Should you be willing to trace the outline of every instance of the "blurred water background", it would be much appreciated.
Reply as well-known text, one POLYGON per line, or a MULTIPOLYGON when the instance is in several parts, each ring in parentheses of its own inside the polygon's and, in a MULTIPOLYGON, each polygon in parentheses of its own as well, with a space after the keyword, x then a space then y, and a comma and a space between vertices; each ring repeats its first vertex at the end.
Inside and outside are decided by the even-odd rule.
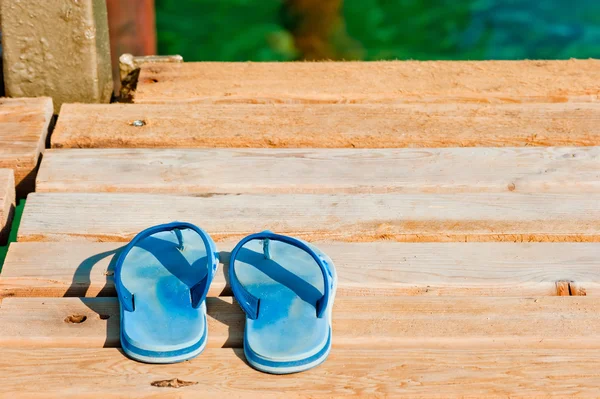
POLYGON ((155 0, 159 54, 181 54, 186 61, 216 60, 227 61, 251 61, 316 59, 380 60, 385 59, 545 59, 600 58, 600 0, 300 0, 155 0))

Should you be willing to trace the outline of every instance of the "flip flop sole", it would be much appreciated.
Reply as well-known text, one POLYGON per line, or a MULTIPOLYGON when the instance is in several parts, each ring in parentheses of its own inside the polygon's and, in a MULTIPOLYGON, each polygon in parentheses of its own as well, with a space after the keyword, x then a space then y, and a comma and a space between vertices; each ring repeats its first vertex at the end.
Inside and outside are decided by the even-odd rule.
MULTIPOLYGON (((260 310, 258 318, 254 319, 247 317, 244 338, 244 350, 248 363, 258 370, 273 374, 286 374, 304 371, 314 367, 325 361, 330 351, 332 338, 331 319, 333 306, 329 306, 323 318, 316 318, 315 302, 323 295, 323 275, 311 255, 302 249, 286 243, 272 240, 269 245, 269 256, 264 255, 261 241, 253 240, 243 245, 237 252, 234 261, 235 273, 240 282, 250 294, 260 299, 260 310)), ((311 246, 314 251, 327 258, 333 272, 330 305, 335 299, 337 284, 333 263, 324 253, 311 246)))
POLYGON ((208 236, 195 226, 178 222, 172 224, 153 227, 139 234, 122 253, 118 261, 119 295, 121 317, 120 330, 121 345, 125 354, 134 359, 148 363, 173 363, 183 361, 194 357, 201 353, 206 345, 208 330, 205 299, 202 292, 194 291, 195 287, 206 287, 202 282, 209 283, 213 276, 212 271, 216 269, 216 261, 213 255, 216 251, 208 236))
POLYGON ((324 362, 330 353, 331 347, 331 331, 330 333, 326 345, 318 352, 312 356, 304 359, 293 361, 271 361, 261 358, 247 345, 244 346, 244 351, 246 359, 251 366, 260 371, 272 374, 287 374, 296 373, 308 370, 317 366, 324 362))
MULTIPOLYGON (((208 330, 205 328, 205 332, 200 341, 186 348, 172 351, 150 351, 139 348, 130 343, 125 336, 121 334, 122 351, 129 357, 140 362, 156 364, 167 364, 181 362, 191 359, 202 353, 206 346, 207 342, 208 330)), ((205 317, 205 326, 207 321, 205 317)))

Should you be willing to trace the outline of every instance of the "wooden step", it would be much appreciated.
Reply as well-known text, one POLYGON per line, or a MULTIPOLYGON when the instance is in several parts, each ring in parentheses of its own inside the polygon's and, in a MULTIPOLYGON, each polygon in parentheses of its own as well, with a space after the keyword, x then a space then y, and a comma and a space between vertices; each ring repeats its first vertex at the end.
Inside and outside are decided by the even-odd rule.
POLYGON ((424 397, 441 396, 451 398, 478 397, 600 397, 600 349, 576 351, 570 349, 426 349, 416 348, 391 350, 343 349, 335 348, 323 364, 306 372, 283 376, 263 374, 252 369, 245 361, 242 349, 208 349, 191 361, 166 365, 154 365, 131 361, 120 350, 112 348, 88 349, 75 348, 43 349, 38 350, 5 348, 0 359, 0 367, 3 371, 2 391, 7 397, 26 396, 65 397, 100 397, 104 398, 164 396, 190 398, 256 397, 265 398, 296 397, 300 398, 363 397, 424 397))
POLYGON ((39 158, 44 149, 48 129, 53 113, 52 99, 45 97, 39 98, 0 98, 0 168, 8 168, 13 169, 18 195, 23 196, 34 189, 35 175, 39 158))
POLYGON ((238 63, 208 62, 146 65, 142 67, 134 99, 136 103, 362 103, 392 103, 433 101, 441 96, 445 97, 444 102, 543 102, 598 101, 600 92, 600 59, 560 61, 430 61, 396 61, 372 62, 238 63))
MULTIPOLYGON (((334 260, 338 274, 338 295, 364 296, 391 295, 542 296, 562 294, 600 296, 600 243, 405 243, 385 242, 363 243, 327 243, 317 242, 316 245, 334 260)), ((12 297, 115 296, 113 277, 113 256, 124 243, 114 242, 82 243, 78 242, 26 242, 11 244, 0 278, 0 297, 12 297)), ((221 265, 208 293, 212 296, 232 295, 222 270, 228 266, 229 254, 237 242, 219 242, 221 265)))
POLYGON ((71 193, 32 193, 28 198, 18 236, 18 241, 128 241, 144 228, 176 220, 188 221, 204 228, 215 239, 236 238, 265 229, 314 241, 325 240, 358 241, 389 240, 413 242, 422 241, 507 241, 515 242, 550 241, 600 241, 600 194, 522 194, 513 192, 497 194, 360 194, 319 195, 305 194, 257 195, 212 195, 199 197, 141 194, 71 193))
MULTIPOLYGON (((600 349, 600 305, 595 298, 579 297, 566 298, 556 297, 521 298, 499 297, 421 297, 417 296, 389 297, 382 296, 360 297, 341 296, 336 298, 333 318, 334 348, 354 347, 375 349, 422 348, 464 349, 485 348, 561 348, 600 349)), ((5 298, 0 309, 0 347, 99 347, 119 347, 119 306, 116 298, 5 298)), ((208 347, 243 347, 244 316, 238 304, 231 297, 207 298, 209 336, 208 347)))
POLYGON ((242 104, 113 104, 109 105, 89 104, 64 104, 52 138, 52 148, 82 148, 126 147, 149 148, 250 147, 383 148, 416 147, 581 146, 600 145, 600 103, 572 103, 466 104, 453 102, 443 97, 438 97, 442 103, 412 104, 280 104, 273 106, 242 104))
POLYGON ((4 244, 8 238, 10 228, 15 206, 15 183, 13 169, 0 169, 0 245, 4 244))
POLYGON ((507 192, 540 192, 569 193, 600 192, 600 147, 549 147, 545 148, 464 148, 440 149, 320 149, 226 149, 94 149, 50 150, 46 152, 36 183, 36 192, 136 192, 196 195, 200 194, 267 193, 384 193, 389 192, 416 193, 507 192))

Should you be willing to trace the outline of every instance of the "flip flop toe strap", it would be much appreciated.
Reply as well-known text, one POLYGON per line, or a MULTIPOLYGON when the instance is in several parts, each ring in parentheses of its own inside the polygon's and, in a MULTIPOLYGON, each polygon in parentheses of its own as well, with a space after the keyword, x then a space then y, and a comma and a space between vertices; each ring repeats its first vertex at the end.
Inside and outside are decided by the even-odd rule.
POLYGON ((115 266, 115 286, 118 298, 125 310, 132 312, 135 310, 134 294, 129 291, 123 284, 121 275, 123 264, 129 252, 142 240, 157 233, 165 231, 174 231, 177 241, 177 249, 183 251, 185 247, 185 243, 181 230, 188 229, 192 230, 200 236, 206 246, 207 254, 207 266, 208 270, 205 276, 190 288, 190 295, 192 306, 198 308, 207 295, 209 288, 217 269, 219 261, 216 247, 212 239, 203 230, 192 224, 183 222, 173 222, 171 223, 151 227, 141 232, 126 246, 121 251, 117 259, 115 266))
POLYGON ((320 268, 324 279, 324 293, 322 297, 317 300, 316 307, 317 318, 322 318, 325 314, 332 294, 333 280, 333 275, 331 267, 327 261, 304 242, 292 237, 276 234, 269 231, 262 232, 247 236, 238 243, 231 253, 229 269, 229 277, 230 283, 233 293, 241 307, 250 319, 257 319, 259 314, 260 300, 248 292, 241 284, 235 272, 235 261, 239 251, 248 242, 254 240, 263 240, 263 254, 266 259, 271 259, 271 255, 269 247, 271 240, 283 242, 301 249, 310 255, 315 261, 320 268))

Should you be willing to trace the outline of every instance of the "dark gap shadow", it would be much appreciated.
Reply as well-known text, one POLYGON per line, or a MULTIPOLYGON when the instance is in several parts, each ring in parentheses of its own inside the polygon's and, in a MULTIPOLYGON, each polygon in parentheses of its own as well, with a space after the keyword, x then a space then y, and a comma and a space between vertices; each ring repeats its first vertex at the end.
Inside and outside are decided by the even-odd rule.
MULTIPOLYGON (((5 227, 0 229, 0 246, 8 246, 11 229, 13 225, 14 221, 13 219, 15 215, 16 208, 14 204, 10 205, 8 214, 7 223, 5 227)), ((0 269, 3 263, 0 258, 0 269)))
MULTIPOLYGON (((118 309, 116 314, 110 314, 105 306, 101 306, 100 302, 91 297, 86 298, 86 296, 91 284, 91 274, 93 270, 96 273, 104 273, 106 278, 105 284, 94 297, 116 297, 116 292, 114 286, 114 265, 122 247, 113 250, 104 252, 91 256, 80 263, 74 274, 71 285, 65 292, 64 297, 78 297, 95 315, 92 317, 98 317, 106 321, 107 319, 105 341, 102 347, 111 347, 110 337, 119 337, 118 309), (106 271, 94 270, 96 265, 102 260, 110 256, 113 256, 106 271)), ((67 317, 72 315, 64 315, 67 317)))
POLYGON ((218 297, 209 297, 207 300, 207 309, 209 316, 227 326, 228 336, 222 348, 237 348, 242 347, 243 341, 243 334, 245 322, 245 317, 242 311, 236 302, 230 303, 222 298, 218 297))
POLYGON ((45 147, 49 149, 50 147, 51 149, 51 138, 52 134, 54 131, 59 115, 56 115, 56 114, 51 117, 47 131, 47 133, 45 143, 45 147))
MULTIPOLYGON (((3 61, 2 52, 0 49, 0 97, 4 97, 5 95, 5 89, 3 71, 3 61)), ((1 38, 1 31, 0 33, 0 40, 1 38)))
MULTIPOLYGON (((34 192, 36 187, 36 180, 37 176, 43 157, 44 151, 42 150, 39 154, 37 162, 34 168, 22 179, 20 183, 16 185, 16 192, 17 200, 21 199, 25 199, 29 193, 34 192)), ((46 136, 44 144, 45 149, 49 149, 51 146, 51 136, 57 123, 58 115, 52 115, 49 122, 46 136)))
POLYGON ((209 315, 224 324, 228 326, 228 337, 223 347, 232 349, 236 356, 249 366, 243 351, 243 337, 245 326, 245 314, 237 302, 231 290, 229 275, 229 263, 231 255, 231 251, 219 251, 220 268, 222 267, 226 285, 223 290, 219 293, 219 297, 210 298, 211 301, 207 301, 209 315), (220 297, 232 297, 232 302, 231 304, 220 297))
POLYGON ((24 208, 25 200, 16 200, 17 205, 13 209, 13 213, 11 219, 10 228, 8 228, 6 233, 7 235, 6 245, 0 245, 0 272, 2 271, 6 257, 11 243, 16 242, 18 231, 22 217, 24 208))
POLYGON ((17 183, 15 188, 16 192, 16 196, 17 200, 26 199, 28 194, 35 191, 35 183, 37 175, 41 162, 43 156, 40 152, 37 163, 33 170, 28 173, 19 183, 17 183))
MULTIPOLYGON (((223 290, 219 294, 219 296, 232 296, 233 298, 233 293, 231 289, 229 277, 229 263, 231 252, 229 251, 220 251, 219 253, 220 267, 222 267, 223 272, 225 279, 225 286, 223 290)), ((235 297, 234 300, 235 302, 235 297)))

